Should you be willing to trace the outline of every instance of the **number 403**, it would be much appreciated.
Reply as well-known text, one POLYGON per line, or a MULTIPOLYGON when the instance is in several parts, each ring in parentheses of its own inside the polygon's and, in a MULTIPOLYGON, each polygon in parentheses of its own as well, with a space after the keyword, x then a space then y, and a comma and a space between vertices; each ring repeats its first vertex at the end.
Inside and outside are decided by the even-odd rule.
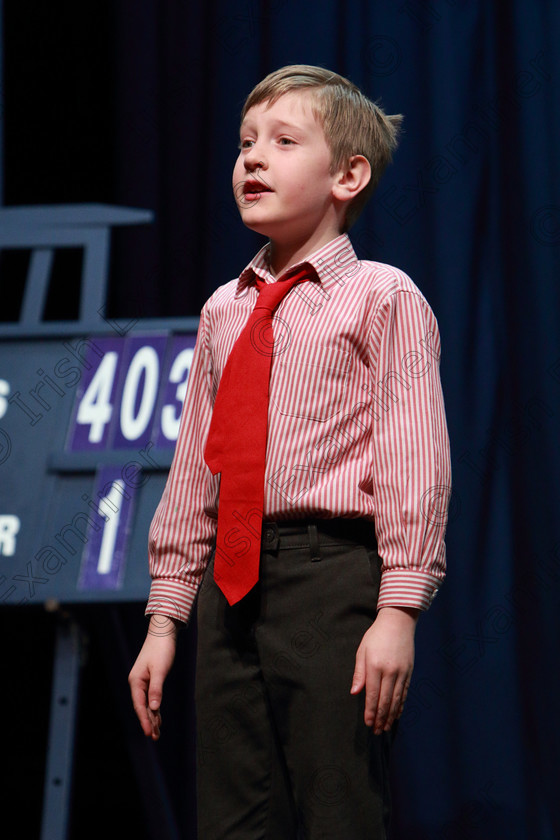
MULTIPOLYGON (((160 359, 154 347, 147 345, 140 348, 131 359, 124 381, 120 397, 119 425, 123 437, 129 441, 137 441, 146 431, 153 415, 158 397, 160 381, 160 359)), ((119 354, 114 351, 107 351, 103 357, 79 404, 76 419, 77 424, 90 426, 88 440, 93 444, 102 442, 107 424, 113 419, 114 408, 118 408, 118 395, 113 406, 112 397, 118 368, 119 354)), ((173 361, 169 373, 169 383, 176 385, 173 402, 163 405, 161 412, 161 432, 168 441, 176 441, 178 435, 181 409, 185 394, 189 372, 194 351, 191 347, 180 351, 173 361)))

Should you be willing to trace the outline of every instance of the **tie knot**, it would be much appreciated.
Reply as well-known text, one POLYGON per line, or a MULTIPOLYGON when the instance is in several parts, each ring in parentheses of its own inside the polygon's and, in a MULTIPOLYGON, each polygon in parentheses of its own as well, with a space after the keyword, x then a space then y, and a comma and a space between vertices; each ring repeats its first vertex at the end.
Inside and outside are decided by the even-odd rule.
POLYGON ((265 309, 272 313, 275 309, 292 288, 298 283, 308 278, 309 274, 308 270, 304 269, 284 279, 277 280, 276 282, 268 284, 258 280, 259 296, 254 309, 265 309))

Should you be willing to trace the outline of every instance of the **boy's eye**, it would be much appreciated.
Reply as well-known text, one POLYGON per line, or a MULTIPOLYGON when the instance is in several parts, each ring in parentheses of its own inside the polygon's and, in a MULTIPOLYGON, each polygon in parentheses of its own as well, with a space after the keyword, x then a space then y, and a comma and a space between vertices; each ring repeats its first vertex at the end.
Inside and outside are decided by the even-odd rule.
POLYGON ((285 145, 293 144, 295 142, 291 139, 286 137, 283 137, 279 139, 280 144, 285 145))
POLYGON ((252 145, 254 141, 249 139, 242 139, 239 144, 239 148, 242 149, 250 148, 252 145))

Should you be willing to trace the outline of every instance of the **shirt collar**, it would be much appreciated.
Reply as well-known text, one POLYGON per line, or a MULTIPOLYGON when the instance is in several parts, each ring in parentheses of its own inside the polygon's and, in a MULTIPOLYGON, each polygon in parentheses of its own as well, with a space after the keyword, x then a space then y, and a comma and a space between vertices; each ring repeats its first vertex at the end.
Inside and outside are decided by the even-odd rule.
MULTIPOLYGON (((311 267, 316 278, 327 291, 335 285, 343 285, 350 276, 356 272, 359 262, 349 238, 347 234, 342 234, 323 246, 296 265, 290 267, 290 271, 307 265, 311 267)), ((247 287, 255 284, 255 278, 259 277, 270 282, 269 258, 269 243, 266 243, 241 273, 238 279, 236 297, 244 294, 247 287)))

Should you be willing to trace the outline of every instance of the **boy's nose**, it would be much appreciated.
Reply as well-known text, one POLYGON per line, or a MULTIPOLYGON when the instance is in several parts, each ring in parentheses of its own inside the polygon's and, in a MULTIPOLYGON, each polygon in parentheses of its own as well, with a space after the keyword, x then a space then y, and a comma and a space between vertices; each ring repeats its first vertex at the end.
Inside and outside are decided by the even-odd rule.
POLYGON ((257 151, 254 146, 250 153, 246 155, 244 160, 245 168, 249 171, 253 171, 256 169, 265 169, 266 165, 265 160, 261 152, 257 151))

